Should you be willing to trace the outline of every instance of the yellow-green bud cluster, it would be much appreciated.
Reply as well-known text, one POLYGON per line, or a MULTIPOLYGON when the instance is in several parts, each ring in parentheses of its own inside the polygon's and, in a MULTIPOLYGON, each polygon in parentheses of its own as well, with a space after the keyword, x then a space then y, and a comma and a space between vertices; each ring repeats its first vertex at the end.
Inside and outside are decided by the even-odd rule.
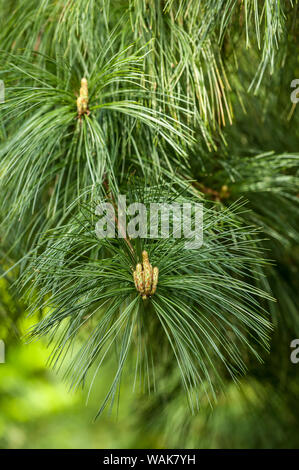
POLYGON ((88 114, 88 83, 86 78, 82 78, 81 82, 80 95, 77 99, 77 104, 78 116, 80 117, 84 114, 88 114))
POLYGON ((158 282, 159 270, 157 266, 153 268, 149 261, 148 254, 145 250, 142 253, 143 263, 138 263, 133 274, 136 290, 141 294, 143 301, 147 298, 152 296, 156 291, 158 282))

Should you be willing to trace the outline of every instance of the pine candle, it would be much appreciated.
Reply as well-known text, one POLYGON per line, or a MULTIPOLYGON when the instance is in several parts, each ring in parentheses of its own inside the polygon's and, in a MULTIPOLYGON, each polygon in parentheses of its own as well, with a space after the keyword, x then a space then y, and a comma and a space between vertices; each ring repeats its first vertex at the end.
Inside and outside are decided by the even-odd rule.
POLYGON ((142 253, 143 262, 136 265, 136 269, 133 274, 134 281, 136 289, 141 295, 143 300, 144 300, 151 296, 155 293, 157 288, 159 271, 158 267, 153 268, 149 261, 148 254, 145 250, 142 253))
POLYGON ((89 114, 88 105, 88 83, 86 78, 82 78, 81 82, 80 95, 77 99, 77 104, 78 116, 80 117, 84 114, 89 114))

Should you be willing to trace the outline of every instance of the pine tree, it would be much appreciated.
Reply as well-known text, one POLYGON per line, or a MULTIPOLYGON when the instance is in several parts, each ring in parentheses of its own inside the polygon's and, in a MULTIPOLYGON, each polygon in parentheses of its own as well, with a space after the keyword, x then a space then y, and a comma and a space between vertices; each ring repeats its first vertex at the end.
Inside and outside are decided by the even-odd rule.
MULTIPOLYGON (((133 390, 147 395, 136 413, 136 421, 144 419, 168 435, 172 446, 199 446, 194 430, 205 426, 218 430, 223 409, 227 420, 231 420, 233 401, 239 399, 254 423, 260 415, 271 429, 273 419, 278 427, 277 439, 250 441, 247 446, 287 445, 278 434, 287 424, 276 419, 280 409, 291 411, 297 391, 294 366, 289 361, 289 341, 299 334, 295 279, 298 274, 299 207, 298 202, 298 112, 290 97, 292 80, 298 76, 298 2, 240 0, 132 0, 111 2, 103 0, 18 0, 10 2, 1 1, 1 57, 0 78, 5 84, 5 101, 0 104, 1 268, 16 307, 14 316, 3 321, 16 323, 25 303, 30 315, 40 311, 41 319, 28 334, 30 340, 46 335, 52 347, 50 362, 55 368, 63 367, 72 387, 95 383, 104 362, 111 361, 114 375, 96 415, 118 401, 123 373, 133 374, 133 390), (119 195, 125 195, 129 203, 141 202, 148 208, 151 203, 204 204, 203 245, 195 250, 184 249, 184 238, 131 238, 99 239, 95 231, 98 204, 106 200, 115 208, 119 195), (271 413, 265 411, 268 395, 271 395, 271 413), (166 402, 165 419, 159 418, 166 402), (249 378, 242 389, 244 374, 249 378)), ((249 431, 245 430, 232 445, 246 447, 249 431)), ((1 297, 0 312, 5 312, 7 284, 1 297)), ((230 446, 221 436, 212 445, 230 446)))

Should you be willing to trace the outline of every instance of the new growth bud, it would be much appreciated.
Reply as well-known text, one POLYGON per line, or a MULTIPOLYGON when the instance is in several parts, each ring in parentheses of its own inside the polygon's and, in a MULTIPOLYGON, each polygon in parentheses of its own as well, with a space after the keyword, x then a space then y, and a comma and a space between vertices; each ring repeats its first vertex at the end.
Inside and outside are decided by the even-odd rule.
POLYGON ((88 83, 86 78, 82 78, 81 82, 80 95, 77 99, 77 103, 78 117, 80 117, 84 114, 89 114, 88 105, 88 83))
POLYGON ((141 295, 143 300, 147 299, 147 298, 152 296, 156 292, 158 281, 158 277, 159 271, 157 267, 153 268, 149 261, 148 254, 146 251, 142 251, 142 256, 143 262, 137 264, 136 269, 133 274, 136 289, 141 295))

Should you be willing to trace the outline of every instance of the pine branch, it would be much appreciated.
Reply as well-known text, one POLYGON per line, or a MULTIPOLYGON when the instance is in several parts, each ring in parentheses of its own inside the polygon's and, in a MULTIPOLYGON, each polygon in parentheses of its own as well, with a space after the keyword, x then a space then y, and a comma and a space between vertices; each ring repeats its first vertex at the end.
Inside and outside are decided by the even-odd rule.
MULTIPOLYGON (((258 299, 270 299, 268 294, 249 284, 247 280, 254 269, 265 264, 260 256, 255 231, 241 225, 234 213, 229 210, 223 211, 205 210, 204 246, 197 250, 187 250, 183 248, 184 240, 177 239, 149 240, 130 240, 137 256, 133 261, 123 239, 97 239, 94 231, 95 221, 93 210, 85 209, 78 220, 53 233, 49 240, 48 247, 40 256, 33 260, 25 278, 25 286, 29 287, 27 296, 32 314, 37 308, 50 311, 31 331, 32 338, 50 334, 50 340, 54 342, 51 364, 56 365, 63 359, 84 326, 88 329, 89 335, 70 364, 67 372, 71 378, 71 388, 85 382, 88 373, 94 365, 96 373, 115 343, 117 352, 115 377, 100 412, 104 409, 109 400, 113 402, 126 362, 136 363, 135 369, 141 371, 141 383, 147 383, 151 391, 154 372, 150 359, 155 363, 161 361, 161 347, 168 361, 172 355, 176 360, 191 409, 196 410, 196 391, 202 382, 215 401, 217 387, 225 369, 235 380, 241 372, 245 372, 246 366, 242 357, 243 351, 249 351, 258 359, 262 359, 249 339, 254 337, 267 349, 269 324, 262 306, 258 299), (151 264, 159 267, 159 279, 157 291, 151 299, 144 301, 134 286, 133 272, 143 249, 147 249, 151 264)), ((147 191, 146 201, 151 201, 147 191)))

